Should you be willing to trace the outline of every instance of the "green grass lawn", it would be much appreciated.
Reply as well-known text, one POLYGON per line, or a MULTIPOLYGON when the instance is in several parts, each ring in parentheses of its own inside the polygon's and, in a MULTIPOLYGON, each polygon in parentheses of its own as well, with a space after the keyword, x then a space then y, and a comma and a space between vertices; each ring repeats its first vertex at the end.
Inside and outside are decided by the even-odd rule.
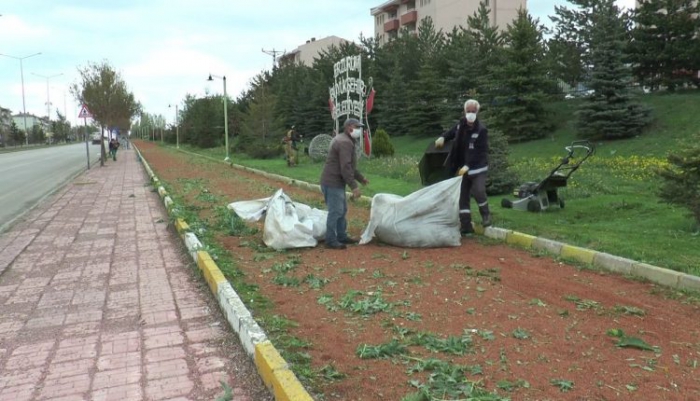
MULTIPOLYGON (((569 179, 568 186, 559 192, 566 201, 566 207, 535 214, 500 208, 500 200, 509 195, 489 197, 496 226, 507 228, 605 252, 700 276, 700 237, 697 233, 698 228, 683 209, 660 202, 657 195, 659 184, 653 169, 664 165, 668 153, 700 138, 700 90, 682 93, 645 95, 638 99, 654 108, 655 120, 651 128, 632 139, 595 143, 596 153, 569 179)), ((566 100, 550 106, 558 128, 540 140, 510 146, 510 161, 521 182, 542 180, 565 153, 564 147, 574 139, 573 113, 579 100, 566 100)), ((360 168, 371 182, 364 194, 391 193, 406 195, 421 188, 417 165, 424 150, 433 138, 396 137, 391 139, 396 150, 396 157, 361 161, 360 168)), ((270 160, 257 160, 233 153, 232 158, 235 163, 314 183, 318 182, 322 165, 302 156, 298 167, 289 168, 282 158, 270 160)), ((182 147, 187 150, 224 160, 224 148, 204 149, 182 147)))

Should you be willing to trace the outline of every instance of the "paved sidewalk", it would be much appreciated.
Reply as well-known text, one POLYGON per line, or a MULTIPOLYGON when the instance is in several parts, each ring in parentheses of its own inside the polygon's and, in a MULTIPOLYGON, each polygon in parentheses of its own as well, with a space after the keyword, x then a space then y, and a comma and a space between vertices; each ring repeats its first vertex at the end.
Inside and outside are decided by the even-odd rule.
POLYGON ((156 193, 147 184, 146 177, 132 150, 120 150, 117 162, 108 161, 106 167, 93 167, 32 212, 0 239, 0 400, 187 400, 213 400, 223 394, 221 379, 233 388, 233 400, 271 400, 251 362, 227 327, 206 287, 194 275, 175 234, 167 228, 167 216, 156 193))

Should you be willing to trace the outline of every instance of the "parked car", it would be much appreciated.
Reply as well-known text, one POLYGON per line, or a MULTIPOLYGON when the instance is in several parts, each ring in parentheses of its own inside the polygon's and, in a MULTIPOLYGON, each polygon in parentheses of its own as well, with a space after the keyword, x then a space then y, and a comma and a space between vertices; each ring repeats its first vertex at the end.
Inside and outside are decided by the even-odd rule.
POLYGON ((101 140, 101 136, 98 132, 97 134, 93 134, 92 139, 92 144, 94 144, 99 145, 101 140))

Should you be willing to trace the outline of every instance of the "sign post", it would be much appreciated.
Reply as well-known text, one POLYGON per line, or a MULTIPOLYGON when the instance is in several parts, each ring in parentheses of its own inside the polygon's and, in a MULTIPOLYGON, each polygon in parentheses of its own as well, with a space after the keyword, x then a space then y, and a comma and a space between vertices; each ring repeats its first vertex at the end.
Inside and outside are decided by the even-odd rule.
POLYGON ((77 118, 84 118, 85 138, 87 158, 87 168, 89 171, 90 167, 89 141, 90 140, 87 129, 87 121, 86 123, 87 118, 91 118, 92 116, 85 104, 83 104, 77 118))
MULTIPOLYGON (((365 103, 368 94, 368 90, 371 90, 372 78, 370 78, 370 88, 366 85, 362 78, 362 59, 361 55, 347 56, 334 64, 334 80, 333 85, 329 87, 329 105, 332 117, 335 123, 335 135, 340 134, 340 117, 347 116, 347 118, 354 117, 361 121, 365 115, 365 103)), ((359 141, 359 149, 365 149, 368 145, 371 147, 371 137, 369 134, 369 124, 367 124, 367 129, 359 141)), ((372 150, 365 150, 364 155, 369 157, 372 150)))

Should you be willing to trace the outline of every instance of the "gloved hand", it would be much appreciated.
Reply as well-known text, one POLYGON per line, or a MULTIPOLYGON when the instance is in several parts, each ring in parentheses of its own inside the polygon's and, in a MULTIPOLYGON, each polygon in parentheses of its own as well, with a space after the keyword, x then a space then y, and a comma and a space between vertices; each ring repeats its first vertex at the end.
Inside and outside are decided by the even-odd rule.
POLYGON ((468 168, 465 164, 464 166, 460 168, 457 174, 458 176, 462 176, 467 173, 469 169, 468 168))
POLYGON ((435 142, 435 147, 438 148, 438 149, 443 147, 444 145, 444 137, 439 137, 435 142))

